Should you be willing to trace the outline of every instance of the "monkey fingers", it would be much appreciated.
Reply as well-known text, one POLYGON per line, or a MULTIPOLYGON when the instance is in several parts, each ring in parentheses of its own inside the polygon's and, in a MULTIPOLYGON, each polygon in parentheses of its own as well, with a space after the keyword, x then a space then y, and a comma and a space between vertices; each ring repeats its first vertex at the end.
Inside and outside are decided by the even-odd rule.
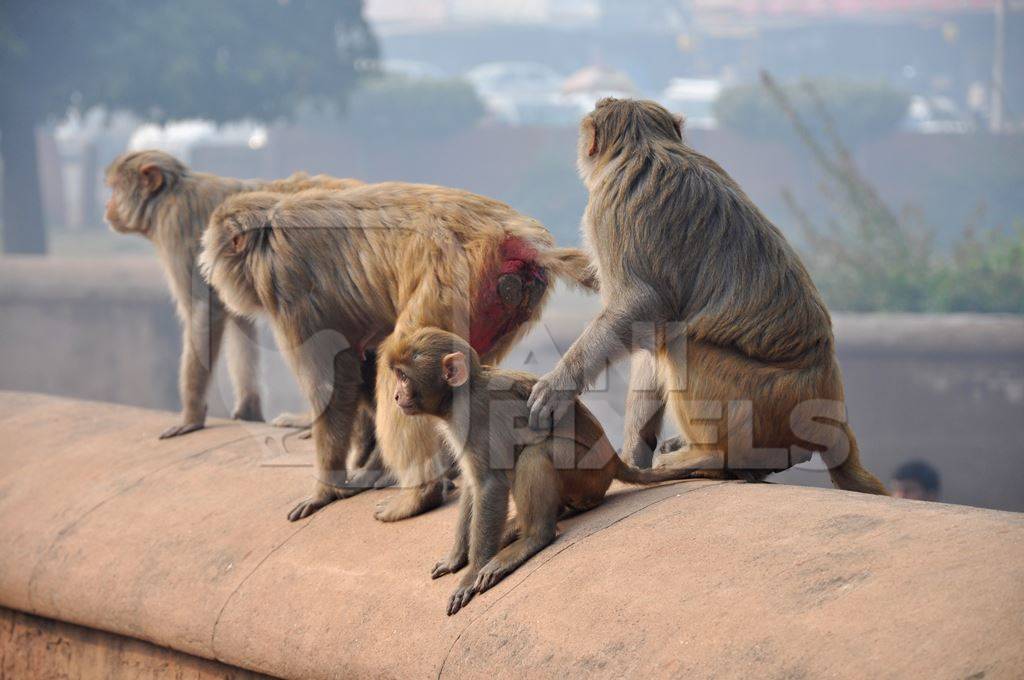
POLYGON ((529 427, 534 430, 550 430, 553 424, 559 422, 565 415, 574 402, 575 392, 567 390, 558 390, 553 387, 550 379, 545 376, 536 382, 526 404, 530 408, 529 427))
POLYGON ((379 504, 373 518, 383 522, 394 522, 426 512, 443 504, 446 493, 446 482, 450 484, 449 480, 438 479, 416 487, 404 489, 396 496, 379 504))
POLYGON ((204 422, 193 422, 189 423, 185 423, 173 426, 164 430, 159 436, 159 439, 166 439, 190 433, 204 428, 204 422))
POLYGON ((475 589, 474 585, 461 585, 451 594, 447 608, 447 615, 451 616, 455 614, 462 608, 468 604, 475 594, 475 589))
POLYGON ((449 574, 453 574, 458 572, 468 564, 468 555, 464 553, 463 554, 450 556, 436 563, 431 571, 431 578, 436 579, 449 574))
POLYGON ((294 507, 288 516, 288 520, 294 522, 306 518, 340 497, 333 491, 324 489, 317 492, 315 496, 304 500, 294 507))
POLYGON ((480 569, 474 584, 474 588, 477 593, 482 593, 495 585, 504 578, 508 570, 503 567, 505 566, 493 559, 480 569))

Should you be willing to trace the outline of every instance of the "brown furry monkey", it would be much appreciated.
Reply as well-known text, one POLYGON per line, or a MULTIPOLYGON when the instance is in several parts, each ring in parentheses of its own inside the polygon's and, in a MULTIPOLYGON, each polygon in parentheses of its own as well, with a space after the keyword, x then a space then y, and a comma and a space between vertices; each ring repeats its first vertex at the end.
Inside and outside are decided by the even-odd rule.
POLYGON ((586 511, 601 503, 613 479, 633 484, 651 484, 690 477, 685 469, 640 470, 626 465, 616 454, 595 416, 578 400, 573 400, 575 411, 551 432, 537 433, 525 425, 529 410, 526 402, 536 378, 528 374, 485 366, 465 340, 440 329, 422 328, 389 347, 386 361, 398 382, 394 400, 407 416, 432 416, 441 423, 462 472, 463 488, 455 543, 448 557, 433 566, 433 579, 468 567, 448 602, 447 614, 456 614, 475 594, 489 589, 554 540, 557 519, 565 513, 586 511), (515 501, 517 516, 506 531, 509 492, 515 501))
POLYGON ((539 426, 572 404, 571 396, 590 385, 607 363, 636 351, 627 416, 625 458, 642 464, 656 438, 662 406, 668 406, 689 445, 663 454, 658 464, 701 469, 705 476, 759 479, 820 453, 828 466, 833 483, 839 488, 885 495, 883 484, 861 465, 856 440, 846 420, 842 379, 836 359, 830 316, 800 259, 781 234, 721 167, 682 142, 682 121, 651 101, 602 99, 580 125, 578 166, 590 194, 583 220, 584 236, 595 256, 604 307, 551 373, 538 380, 531 395, 531 426, 539 426))
MULTIPOLYGON (((502 203, 464 191, 433 186, 388 182, 338 192, 312 191, 289 195, 255 192, 230 198, 216 210, 205 235, 201 262, 208 279, 231 311, 248 316, 265 313, 316 415, 313 426, 318 471, 312 495, 295 507, 288 517, 296 521, 354 492, 345 462, 357 400, 360 360, 369 349, 382 352, 397 339, 422 326, 441 326, 467 338, 487 360, 497 362, 539 316, 554 276, 586 286, 595 282, 587 257, 576 249, 556 248, 551 234, 538 223, 502 203)), ((404 417, 392 399, 395 379, 390 371, 376 371, 376 429, 383 462, 397 477, 404 491, 378 510, 376 519, 393 521, 424 512, 444 502, 444 448, 433 423, 404 417)))
POLYGON ((183 337, 179 384, 182 407, 181 423, 165 430, 159 438, 178 436, 202 428, 205 422, 208 384, 223 336, 227 336, 229 371, 236 395, 232 418, 263 421, 258 384, 258 350, 255 340, 255 327, 251 319, 226 312, 218 298, 195 272, 195 259, 200 247, 200 238, 214 209, 229 195, 261 188, 289 193, 316 186, 339 189, 362 184, 359 180, 337 179, 322 175, 311 177, 302 172, 278 181, 241 180, 194 172, 166 152, 150 150, 124 154, 113 161, 106 171, 106 182, 113 192, 106 207, 105 219, 115 232, 140 234, 153 242, 172 292, 183 327, 183 337))

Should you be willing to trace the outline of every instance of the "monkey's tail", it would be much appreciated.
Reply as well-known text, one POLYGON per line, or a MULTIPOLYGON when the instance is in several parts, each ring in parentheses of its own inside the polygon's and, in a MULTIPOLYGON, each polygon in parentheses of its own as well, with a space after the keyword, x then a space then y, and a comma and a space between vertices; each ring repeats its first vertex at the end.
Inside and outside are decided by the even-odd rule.
POLYGON ((587 290, 598 292, 599 288, 599 283, 596 271, 586 253, 578 248, 560 248, 556 247, 543 250, 538 254, 538 264, 557 276, 587 290))
POLYGON ((614 478, 625 483, 641 485, 649 485, 667 481, 697 478, 693 470, 685 468, 672 468, 642 469, 633 467, 624 462, 616 456, 617 463, 614 478))
POLYGON ((849 443, 849 450, 847 456, 836 464, 828 460, 825 454, 822 454, 823 458, 828 466, 829 472, 833 485, 840 489, 880 495, 890 495, 883 483, 861 464, 859 454, 859 448, 852 429, 846 423, 842 424, 849 443))

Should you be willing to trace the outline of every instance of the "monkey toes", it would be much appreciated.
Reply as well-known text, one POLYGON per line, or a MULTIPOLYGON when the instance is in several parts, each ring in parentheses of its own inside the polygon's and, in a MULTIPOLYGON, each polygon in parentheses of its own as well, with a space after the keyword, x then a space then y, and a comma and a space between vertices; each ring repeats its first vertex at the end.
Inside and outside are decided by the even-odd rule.
POLYGON ((449 574, 453 574, 465 567, 468 563, 468 556, 464 555, 453 557, 449 557, 435 563, 431 571, 431 578, 436 579, 449 574))
POLYGON ((455 614, 462 608, 468 604, 475 594, 475 588, 472 584, 468 586, 461 586, 454 591, 450 597, 447 609, 447 615, 451 616, 455 614))
POLYGON ((474 584, 474 591, 477 593, 482 593, 495 585, 503 579, 506 574, 506 570, 504 564, 496 563, 493 559, 480 569, 474 584))
POLYGON ((185 423, 173 426, 165 430, 159 435, 159 439, 166 439, 190 433, 198 430, 204 428, 204 423, 185 423))
POLYGON ((301 502, 292 509, 288 516, 288 520, 294 522, 310 516, 335 500, 333 497, 328 499, 320 498, 310 498, 301 502))

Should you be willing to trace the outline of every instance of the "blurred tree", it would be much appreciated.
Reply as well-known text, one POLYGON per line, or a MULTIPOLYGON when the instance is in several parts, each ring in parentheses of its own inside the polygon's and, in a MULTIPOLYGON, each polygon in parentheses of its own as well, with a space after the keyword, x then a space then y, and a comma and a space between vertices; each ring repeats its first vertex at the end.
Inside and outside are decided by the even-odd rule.
MULTIPOLYGON (((837 130, 847 142, 856 145, 868 139, 879 137, 894 131, 904 121, 909 105, 909 95, 884 84, 831 79, 804 82, 779 87, 798 114, 807 119, 815 134, 823 133, 813 115, 816 105, 808 93, 808 87, 813 87, 834 117, 837 130)), ((794 133, 788 119, 762 87, 753 84, 733 87, 722 91, 714 105, 715 116, 722 126, 753 138, 794 140, 794 133)))
POLYGON ((961 238, 955 243, 951 258, 935 249, 935 227, 924 222, 919 211, 906 210, 901 218, 881 198, 874 184, 858 168, 821 93, 809 82, 802 87, 803 99, 809 106, 808 118, 798 110, 794 98, 767 73, 761 73, 765 90, 827 180, 825 194, 835 209, 825 226, 816 223, 801 207, 789 190, 782 193, 804 235, 804 255, 815 281, 830 306, 845 311, 976 312, 1024 313, 1024 223, 1018 222, 1008 229, 997 227, 981 230, 970 224, 961 238))
POLYGON ((53 0, 45 2, 5 0, 0 5, 0 150, 3 161, 3 247, 7 253, 44 253, 47 241, 43 227, 34 131, 36 124, 52 116, 62 116, 70 105, 129 109, 156 118, 202 117, 221 120, 249 117, 270 120, 290 114, 299 102, 343 102, 356 79, 359 62, 377 57, 377 43, 362 15, 362 0, 89 0, 53 0))
POLYGON ((414 80, 393 76, 368 80, 352 92, 349 104, 348 124, 354 132, 371 137, 379 135, 405 137, 446 135, 473 127, 485 114, 485 108, 472 85, 462 80, 448 79, 434 79, 414 80))

